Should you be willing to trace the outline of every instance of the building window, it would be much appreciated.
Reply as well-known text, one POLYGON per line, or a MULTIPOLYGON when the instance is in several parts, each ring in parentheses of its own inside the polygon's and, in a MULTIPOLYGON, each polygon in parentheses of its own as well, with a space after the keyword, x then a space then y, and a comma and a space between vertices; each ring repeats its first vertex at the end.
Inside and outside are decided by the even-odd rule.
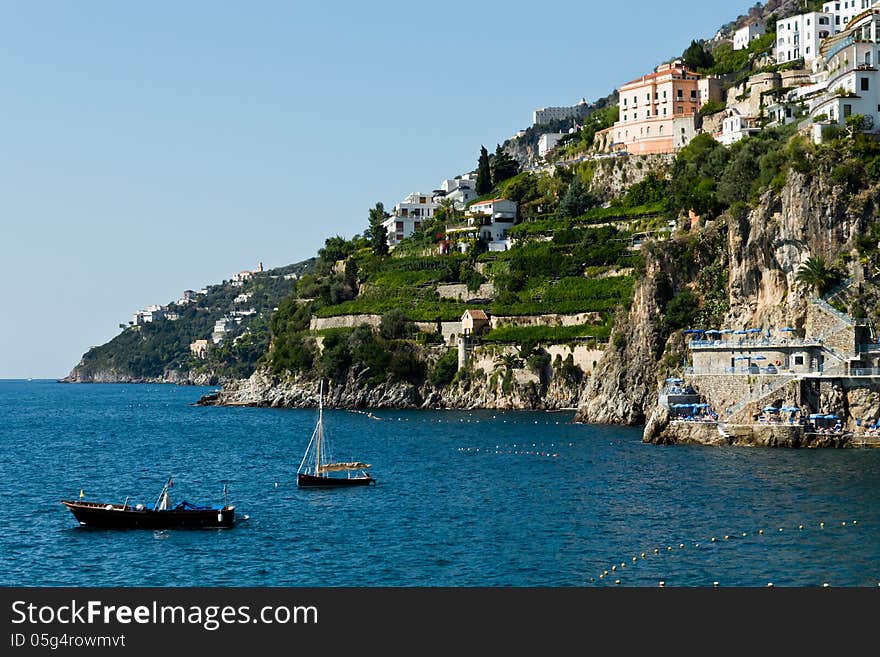
POLYGON ((404 222, 400 221, 397 221, 395 226, 396 232, 400 232, 404 230, 404 222))
POLYGON ((852 105, 848 104, 844 104, 843 107, 843 115, 846 119, 846 117, 850 117, 852 114, 852 105))
POLYGON ((801 365, 801 367, 804 363, 804 357, 802 356, 794 356, 794 364, 797 365, 801 365))
POLYGON ((679 106, 676 109, 676 114, 683 114, 684 112, 683 107, 679 106))
POLYGON ((866 77, 862 77, 864 78, 860 78, 860 87, 861 91, 868 91, 869 89, 869 79, 866 77))

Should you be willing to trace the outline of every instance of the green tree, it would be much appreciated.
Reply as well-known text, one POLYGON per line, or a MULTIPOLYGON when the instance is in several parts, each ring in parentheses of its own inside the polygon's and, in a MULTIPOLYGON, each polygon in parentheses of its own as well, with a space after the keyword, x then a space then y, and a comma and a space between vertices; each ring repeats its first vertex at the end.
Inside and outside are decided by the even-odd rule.
POLYGON ((567 191, 560 201, 557 211, 557 215, 561 218, 573 218, 581 215, 591 208, 597 206, 597 201, 582 182, 579 175, 575 175, 568 187, 567 191))
POLYGON ((428 378, 428 382, 435 388, 445 386, 452 382, 458 370, 458 355, 456 349, 448 349, 436 362, 430 372, 428 378))
POLYGON ((480 154, 478 162, 476 186, 475 190, 478 195, 483 195, 489 193, 493 187, 488 152, 485 146, 481 146, 480 154))
POLYGON ((391 215, 385 211, 383 202, 377 202, 375 207, 369 210, 369 220, 368 239, 375 255, 380 256, 388 255, 389 250, 387 239, 387 230, 382 223, 391 215))
POLYGON ((519 173, 519 163, 502 149, 499 143, 491 160, 491 176, 493 186, 497 186, 503 181, 513 177, 519 173))
POLYGON ((829 266, 823 256, 812 256, 806 259, 798 270, 796 276, 796 280, 814 291, 817 296, 822 296, 839 277, 839 273, 834 268, 829 266))
POLYGON ((683 59, 685 66, 694 71, 698 70, 711 68, 714 63, 714 59, 712 55, 704 46, 702 42, 693 40, 684 52, 683 59))
POLYGON ((393 308, 382 315, 380 321, 379 332, 382 337, 388 339, 397 339, 407 337, 411 331, 412 325, 403 311, 398 308, 393 308))

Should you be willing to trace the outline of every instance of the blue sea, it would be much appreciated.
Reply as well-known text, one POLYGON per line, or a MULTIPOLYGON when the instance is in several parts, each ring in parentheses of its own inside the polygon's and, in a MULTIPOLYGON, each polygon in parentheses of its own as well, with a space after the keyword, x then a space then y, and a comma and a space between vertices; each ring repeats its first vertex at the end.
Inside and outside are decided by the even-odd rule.
POLYGON ((325 411, 325 428, 336 458, 370 462, 376 486, 339 490, 299 490, 294 478, 318 416, 315 410, 201 407, 193 403, 213 389, 164 385, 86 385, 0 380, 0 584, 7 586, 600 587, 714 587, 791 586, 878 587, 880 576, 880 450, 796 450, 751 448, 665 447, 641 443, 641 428, 571 424, 572 413, 473 411, 373 411, 373 415, 340 410, 325 411), (240 521, 235 528, 222 530, 94 530, 80 527, 60 499, 77 499, 82 488, 86 500, 153 504, 167 478, 173 475, 172 501, 220 505, 225 484, 240 521))

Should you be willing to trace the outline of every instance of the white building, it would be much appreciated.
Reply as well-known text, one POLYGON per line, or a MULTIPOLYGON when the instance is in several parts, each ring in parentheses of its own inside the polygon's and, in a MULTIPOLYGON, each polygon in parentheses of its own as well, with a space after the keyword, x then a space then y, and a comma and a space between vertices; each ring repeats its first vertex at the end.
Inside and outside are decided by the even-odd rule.
POLYGON ((720 134, 716 135, 716 139, 725 146, 729 146, 734 143, 745 137, 761 131, 757 117, 743 116, 736 108, 730 108, 725 110, 720 134))
POLYGON ((576 105, 567 107, 545 107, 537 109, 533 113, 532 125, 535 126, 549 123, 560 120, 584 118, 588 113, 591 107, 583 97, 576 105))
POLYGON ((880 79, 877 68, 880 57, 880 12, 866 12, 856 16, 844 31, 826 40, 822 46, 822 58, 816 84, 812 86, 812 97, 807 98, 810 115, 816 123, 826 123, 845 126, 847 118, 854 115, 861 115, 866 119, 862 129, 874 133, 880 126, 880 79))
MULTIPOLYGON (((834 25, 835 15, 825 12, 810 12, 778 20, 777 25, 775 52, 776 61, 780 64, 803 59, 806 68, 810 68, 811 63, 819 57, 819 48, 822 41, 835 33, 834 25)), ((845 0, 852 3, 858 0, 845 0)))
POLYGON ((538 155, 542 158, 556 146, 565 133, 546 133, 539 136, 538 147, 538 155))
POLYGON ((252 296, 252 293, 241 293, 234 298, 233 303, 239 304, 248 302, 252 296))
POLYGON ((130 323, 136 326, 152 322, 157 321, 165 316, 165 307, 158 305, 150 305, 145 308, 135 313, 134 314, 130 323))
POLYGON ((235 319, 225 316, 215 322, 214 329, 212 333, 212 342, 215 344, 220 344, 228 332, 232 331, 236 325, 235 319))
POLYGON ((830 2, 823 3, 823 12, 834 15, 832 23, 834 28, 833 33, 841 32, 847 28, 849 23, 854 17, 870 8, 875 3, 874 0, 837 0, 830 2))
POLYGON ((383 223, 387 231, 387 239, 389 246, 395 246, 403 240, 409 237, 425 223, 433 218, 435 210, 440 206, 434 199, 433 195, 420 192, 415 192, 410 194, 401 202, 395 205, 390 217, 383 223))
POLYGON ((497 198, 472 204, 466 212, 469 225, 475 225, 489 221, 515 221, 516 215, 517 204, 513 201, 507 199, 497 198))
POLYGON ((487 244, 490 251, 504 251, 510 248, 512 243, 509 237, 509 231, 515 224, 517 206, 515 202, 505 199, 498 198, 471 204, 466 213, 468 225, 476 228, 478 237, 487 244))
POLYGON ((734 33, 733 46, 733 50, 742 50, 748 48, 752 41, 765 34, 765 26, 763 22, 758 20, 749 23, 738 30, 734 33))
POLYGON ((433 200, 439 206, 440 201, 445 199, 453 201, 454 207, 458 210, 463 210, 469 202, 477 198, 476 189, 476 175, 469 173, 452 179, 447 179, 442 181, 440 187, 433 192, 433 200))

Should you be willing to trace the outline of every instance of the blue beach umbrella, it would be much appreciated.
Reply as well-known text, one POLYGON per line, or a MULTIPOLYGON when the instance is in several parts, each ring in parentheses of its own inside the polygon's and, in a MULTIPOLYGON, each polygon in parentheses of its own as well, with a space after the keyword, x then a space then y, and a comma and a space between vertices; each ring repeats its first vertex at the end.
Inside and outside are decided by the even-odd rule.
POLYGON ((795 329, 791 327, 785 327, 778 330, 785 332, 793 332, 795 329))
POLYGON ((778 412, 780 409, 774 406, 768 406, 763 408, 763 411, 768 412, 778 412))
POLYGON ((762 329, 758 328, 752 328, 747 330, 748 333, 760 333, 762 329))
POLYGON ((737 330, 733 332, 738 335, 743 335, 747 334, 747 331, 745 330, 737 330))
POLYGON ((766 360, 766 357, 762 355, 756 355, 751 357, 754 360, 766 360))

